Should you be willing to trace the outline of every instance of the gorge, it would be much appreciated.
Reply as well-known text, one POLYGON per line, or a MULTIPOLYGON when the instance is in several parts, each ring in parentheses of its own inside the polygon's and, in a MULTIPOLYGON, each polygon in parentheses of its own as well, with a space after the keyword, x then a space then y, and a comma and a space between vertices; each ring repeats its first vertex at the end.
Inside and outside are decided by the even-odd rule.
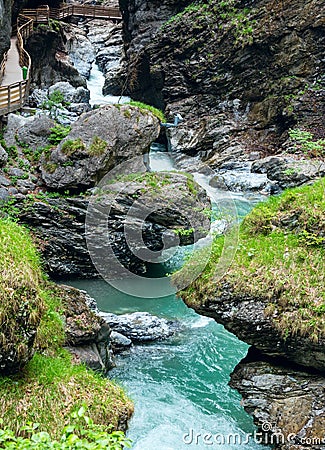
MULTIPOLYGON (((262 432, 262 439, 245 444, 248 449, 260 448, 263 441, 278 449, 323 449, 324 421, 324 181, 312 182, 324 176, 324 17, 322 2, 214 1, 193 3, 120 0, 123 24, 107 24, 100 20, 55 24, 37 29, 26 44, 34 62, 29 106, 34 109, 46 105, 38 118, 9 115, 1 146, 0 198, 4 201, 3 211, 31 227, 49 275, 84 289, 99 302, 99 309, 119 313, 144 310, 169 319, 178 319, 184 328, 165 341, 136 346, 116 357, 117 367, 110 373, 125 383, 135 401, 135 414, 129 430, 136 449, 207 448, 202 436, 193 445, 185 442, 194 433, 228 434, 262 432), (99 179, 131 156, 139 157, 129 172, 141 172, 135 177, 113 179, 101 205, 114 205, 110 231, 116 252, 128 270, 145 278, 161 277, 179 267, 175 258, 158 274, 138 256, 145 247, 161 253, 162 242, 172 249, 176 233, 181 243, 179 259, 187 246, 204 239, 210 225, 207 219, 211 192, 227 203, 230 196, 241 220, 258 201, 285 189, 307 184, 258 207, 245 219, 235 243, 236 252, 217 277, 213 266, 219 262, 223 236, 212 245, 209 262, 198 278, 185 287, 177 272, 172 278, 185 304, 202 316, 210 316, 251 347, 246 357, 247 346, 210 319, 197 316, 173 296, 154 301, 127 296, 132 287, 118 295, 97 280, 76 281, 69 277, 96 277, 83 235, 88 199, 103 195, 98 188, 99 179), (149 205, 160 210, 145 221, 144 248, 136 242, 136 257, 128 250, 122 231, 131 204, 149 205), (104 93, 115 96, 105 100, 98 96, 98 82, 90 78, 90 105, 86 79, 99 69, 105 74, 104 93), (166 119, 135 105, 128 105, 129 97, 165 111, 166 119), (147 161, 141 157, 158 138, 151 151, 151 170, 174 169, 183 173, 147 172, 147 161), (238 395, 226 385, 232 369, 230 385, 242 394, 242 405, 254 419, 256 430, 239 403, 238 395), (172 122, 176 112, 184 118, 178 127, 163 128, 161 122, 172 122), (66 134, 53 144, 53 128, 66 134), (171 159, 153 151, 167 146, 171 159), (97 109, 92 106, 107 102, 123 102, 97 109), (174 198, 172 206, 163 204, 165 198, 174 198), (47 51, 43 58, 38 58, 43 45, 47 51), (284 441, 270 441, 279 433, 284 441), (32 155, 41 148, 39 161, 32 155)), ((0 52, 8 48, 8 5, 5 1, 0 10, 3 37, 0 52)), ((214 207, 215 230, 225 232, 234 220, 214 207)), ((238 449, 237 443, 223 443, 221 448, 238 449)))

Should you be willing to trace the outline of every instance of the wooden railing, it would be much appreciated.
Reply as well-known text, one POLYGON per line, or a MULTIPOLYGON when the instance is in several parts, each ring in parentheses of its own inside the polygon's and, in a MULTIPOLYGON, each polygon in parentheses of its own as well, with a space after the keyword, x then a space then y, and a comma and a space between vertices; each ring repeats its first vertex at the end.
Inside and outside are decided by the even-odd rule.
POLYGON ((23 9, 21 14, 32 19, 36 23, 48 23, 50 16, 50 9, 48 5, 46 5, 40 7, 36 9, 23 9))
POLYGON ((28 38, 33 31, 33 19, 22 15, 19 15, 17 23, 17 44, 19 56, 19 63, 21 67, 26 67, 27 71, 27 76, 25 80, 5 86, 0 86, 0 116, 21 109, 28 96, 30 80, 29 75, 31 67, 31 58, 24 48, 24 40, 28 38))
MULTIPOLYGON (((33 23, 48 23, 49 19, 61 20, 65 18, 74 16, 79 17, 116 20, 122 20, 121 11, 116 7, 108 7, 93 5, 88 5, 74 4, 72 5, 61 5, 60 8, 51 8, 47 5, 34 9, 24 9, 18 17, 17 24, 17 43, 19 54, 19 66, 27 68, 27 76, 25 80, 4 86, 0 86, 0 116, 4 115, 22 108, 28 96, 30 81, 31 59, 29 55, 24 48, 24 41, 30 36, 33 31, 33 23)), ((0 85, 5 71, 5 70, 7 53, 0 64, 0 85)))
POLYGON ((70 17, 81 17, 99 19, 122 20, 122 16, 118 7, 109 7, 94 5, 89 5, 73 4, 69 5, 61 4, 59 8, 50 8, 46 5, 36 9, 23 9, 21 13, 33 19, 35 23, 46 23, 49 19, 60 20, 70 17))

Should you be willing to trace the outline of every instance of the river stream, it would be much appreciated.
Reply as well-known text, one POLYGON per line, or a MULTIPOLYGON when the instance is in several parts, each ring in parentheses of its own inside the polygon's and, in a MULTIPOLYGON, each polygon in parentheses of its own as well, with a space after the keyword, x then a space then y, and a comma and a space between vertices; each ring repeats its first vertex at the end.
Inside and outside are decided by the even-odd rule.
MULTIPOLYGON (((256 431, 251 418, 241 406, 239 394, 228 386, 229 376, 236 365, 246 354, 248 346, 231 334, 213 320, 198 315, 174 295, 158 298, 153 298, 145 292, 140 296, 135 297, 116 290, 104 281, 98 280, 80 280, 69 283, 84 290, 96 299, 100 310, 120 314, 138 311, 146 311, 157 316, 177 320, 181 323, 181 330, 175 336, 164 341, 134 346, 130 350, 116 357, 116 367, 108 375, 123 385, 135 404, 135 412, 129 424, 128 436, 133 442, 132 448, 136 450, 172 450, 218 448, 225 450, 236 450, 243 448, 250 450, 267 448, 248 438, 247 434, 256 431)), ((154 144, 150 154, 150 166, 152 171, 176 170, 172 159, 162 146, 154 144)), ((95 66, 88 86, 92 93, 92 103, 114 103, 117 98, 102 98, 98 89, 100 73, 95 66)), ((260 198, 256 196, 246 198, 240 194, 235 194, 234 199, 239 217, 244 216, 260 198)), ((211 194, 208 177, 201 174, 194 174, 195 178, 211 194)), ((153 265, 150 276, 154 277, 156 272, 165 271, 166 267, 153 265)), ((162 284, 169 283, 169 277, 159 279, 162 284)), ((220 199, 221 192, 214 192, 220 199)), ((136 288, 141 292, 141 285, 136 288)))

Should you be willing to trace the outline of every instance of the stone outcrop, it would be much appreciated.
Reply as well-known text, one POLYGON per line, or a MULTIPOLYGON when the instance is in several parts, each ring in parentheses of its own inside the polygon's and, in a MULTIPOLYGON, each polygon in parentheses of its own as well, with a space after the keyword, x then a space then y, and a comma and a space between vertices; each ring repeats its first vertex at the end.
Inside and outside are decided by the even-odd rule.
POLYGON ((243 295, 234 294, 229 285, 225 284, 222 285, 220 295, 213 298, 202 307, 197 308, 196 311, 200 314, 214 318, 218 323, 222 323, 226 329, 236 335, 239 339, 252 345, 265 354, 274 357, 280 356, 300 365, 325 371, 325 340, 321 338, 315 343, 310 337, 292 336, 285 337, 276 327, 274 323, 273 317, 269 317, 264 313, 269 301, 259 298, 255 298, 243 295))
POLYGON ((66 39, 64 33, 64 29, 69 26, 62 22, 53 24, 48 26, 44 25, 37 28, 27 41, 26 46, 26 50, 30 55, 33 62, 32 67, 32 88, 47 88, 56 83, 61 81, 68 82, 75 87, 81 86, 86 88, 86 79, 80 75, 78 71, 74 66, 69 56, 65 43, 66 39))
MULTIPOLYGON (((100 218, 103 211, 104 223, 91 227, 87 237, 92 246, 98 243, 99 247, 105 249, 108 244, 104 234, 98 232, 97 226, 103 226, 109 232, 109 246, 123 266, 135 273, 146 273, 146 264, 141 252, 145 252, 147 247, 159 255, 164 246, 168 248, 175 245, 187 245, 204 236, 209 229, 210 223, 205 213, 210 204, 205 191, 195 184, 190 184, 187 176, 180 174, 139 174, 137 180, 130 181, 126 178, 125 180, 109 184, 107 193, 99 191, 91 197, 92 209, 91 213, 98 211, 100 218), (190 230, 184 233, 175 234, 175 230, 190 230), (139 231, 143 238, 143 244, 139 238, 139 231), (128 223, 128 232, 123 226, 128 223)), ((90 258, 85 237, 85 222, 90 197, 53 198, 46 196, 33 202, 19 201, 15 206, 20 209, 19 220, 31 228, 38 239, 39 247, 46 262, 46 270, 53 276, 95 276, 97 272, 90 258)), ((113 262, 105 254, 103 271, 111 270, 113 275, 113 262)))
POLYGON ((4 139, 7 146, 17 146, 20 144, 25 147, 27 146, 34 150, 38 148, 47 146, 50 144, 49 137, 51 133, 51 128, 55 126, 55 121, 46 115, 42 114, 37 116, 24 117, 16 114, 9 114, 7 122, 7 126, 4 135, 4 139))
POLYGON ((250 350, 248 357, 241 361, 232 374, 230 385, 238 390, 243 397, 242 403, 244 407, 254 418, 254 422, 259 428, 261 441, 270 445, 275 443, 275 448, 283 450, 305 450, 316 449, 321 450, 325 449, 324 430, 325 413, 324 378, 321 374, 299 371, 294 367, 290 367, 283 362, 268 360, 250 350))
POLYGON ((126 105, 109 105, 84 114, 72 126, 71 131, 55 150, 44 159, 41 167, 43 180, 48 187, 57 190, 71 189, 80 191, 92 187, 108 172, 120 163, 135 156, 139 156, 149 151, 150 144, 159 136, 159 120, 152 114, 139 108, 126 105))
POLYGON ((314 159, 307 160, 300 158, 295 158, 287 155, 285 156, 270 156, 253 162, 251 169, 252 173, 266 174, 267 178, 282 189, 298 186, 311 181, 316 178, 325 176, 325 162, 320 160, 314 159))
POLYGON ((110 344, 110 335, 111 331, 109 326, 96 312, 91 309, 94 300, 85 292, 69 286, 62 285, 57 288, 62 299, 63 313, 65 320, 65 338, 66 336, 65 346, 73 356, 75 361, 84 363, 90 368, 99 371, 106 372, 114 366, 110 344))

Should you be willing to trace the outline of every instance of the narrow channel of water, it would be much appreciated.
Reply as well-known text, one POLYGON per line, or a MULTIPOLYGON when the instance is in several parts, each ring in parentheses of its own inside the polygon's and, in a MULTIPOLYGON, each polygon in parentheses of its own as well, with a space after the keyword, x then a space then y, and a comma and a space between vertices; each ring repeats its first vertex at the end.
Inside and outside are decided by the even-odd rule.
MULTIPOLYGON (((129 425, 128 436, 133 442, 133 450, 172 450, 218 448, 225 450, 237 450, 242 447, 248 450, 257 450, 267 448, 251 440, 241 445, 234 443, 234 436, 239 435, 244 443, 246 438, 246 433, 253 433, 255 429, 251 418, 241 407, 239 394, 228 386, 229 376, 234 367, 246 354, 248 346, 226 331, 223 327, 212 320, 198 315, 174 295, 161 298, 150 298, 144 293, 143 297, 135 297, 116 290, 104 281, 98 280, 81 280, 68 283, 86 291, 96 299, 100 310, 120 314, 138 311, 146 311, 157 316, 180 321, 182 326, 181 331, 168 340, 144 345, 138 345, 116 358, 116 367, 108 375, 123 384, 135 405, 135 412, 129 425), (211 433, 212 437, 204 443, 203 438, 204 433, 211 433)), ((150 166, 153 171, 172 170, 176 169, 172 160, 160 145, 153 145, 150 155, 150 166)), ((95 65, 88 85, 93 105, 106 103, 98 89, 100 83, 98 69, 95 65)), ((249 200, 238 194, 235 200, 240 217, 245 215, 259 199, 255 197, 249 200)), ((196 180, 210 190, 208 178, 201 174, 196 174, 196 180)), ((169 283, 169 278, 161 278, 161 283, 169 283)))

